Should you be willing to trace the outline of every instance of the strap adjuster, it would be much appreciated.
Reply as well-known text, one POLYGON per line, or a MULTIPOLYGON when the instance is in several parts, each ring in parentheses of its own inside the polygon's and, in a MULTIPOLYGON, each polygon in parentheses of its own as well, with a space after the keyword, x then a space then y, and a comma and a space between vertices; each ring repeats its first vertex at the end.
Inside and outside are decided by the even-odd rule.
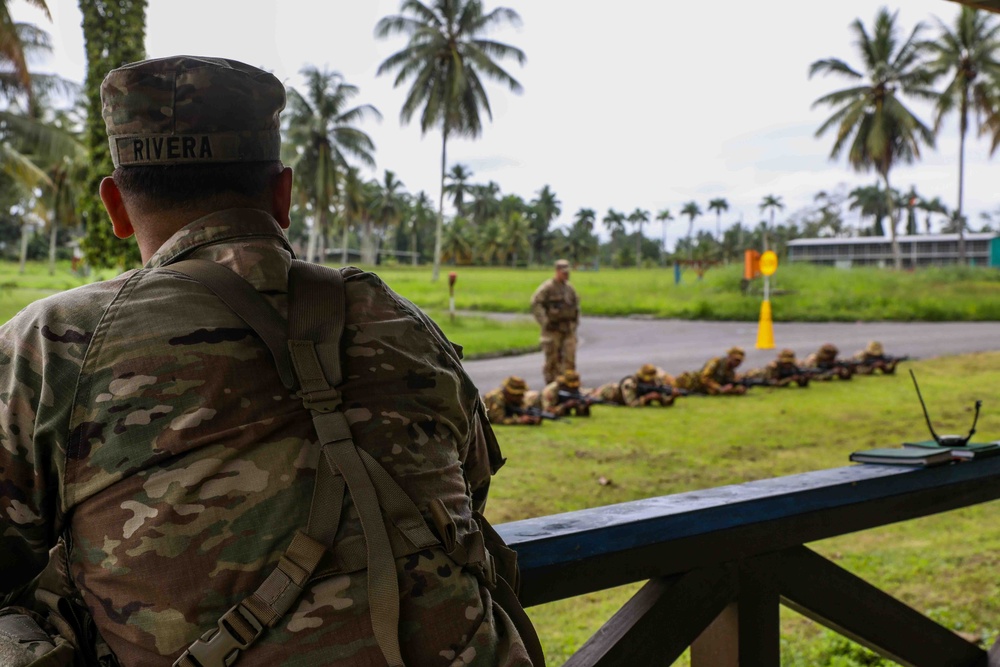
POLYGON ((325 390, 313 391, 307 391, 301 390, 296 394, 303 402, 306 409, 324 414, 336 411, 342 403, 340 392, 333 388, 325 390))
POLYGON ((208 631, 197 640, 173 663, 174 667, 188 667, 192 664, 201 667, 228 667, 234 664, 240 652, 250 647, 263 634, 264 626, 248 611, 244 610, 241 604, 237 604, 217 621, 217 628, 208 631), (237 614, 254 634, 242 641, 227 621, 232 614, 237 614))

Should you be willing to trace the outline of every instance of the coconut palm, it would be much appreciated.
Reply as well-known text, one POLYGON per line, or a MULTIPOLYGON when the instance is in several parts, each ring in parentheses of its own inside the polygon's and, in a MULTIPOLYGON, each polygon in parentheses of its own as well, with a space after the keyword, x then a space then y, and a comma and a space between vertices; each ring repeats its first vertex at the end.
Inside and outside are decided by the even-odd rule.
POLYGON ((372 202, 373 216, 374 223, 377 228, 370 234, 365 235, 371 239, 367 243, 370 254, 368 259, 363 258, 361 262, 376 263, 381 239, 391 230, 396 230, 400 227, 406 206, 406 196, 403 183, 398 179, 393 171, 386 169, 382 183, 377 183, 373 190, 374 198, 372 202))
POLYGON ((377 75, 397 72, 393 87, 412 81, 401 111, 401 122, 406 125, 419 109, 421 133, 437 128, 442 131, 441 183, 432 280, 439 278, 443 220, 444 185, 448 138, 453 135, 477 138, 482 132, 482 111, 491 121, 493 116, 481 77, 499 82, 517 94, 523 88, 497 61, 513 57, 520 65, 525 62, 525 54, 515 47, 484 37, 486 32, 502 24, 520 25, 520 16, 512 9, 501 7, 485 13, 481 0, 431 0, 427 3, 416 0, 402 0, 399 14, 383 18, 376 24, 375 33, 379 39, 402 33, 408 37, 407 45, 378 65, 377 75))
POLYGON ((552 223, 561 213, 561 202, 549 186, 545 185, 537 194, 536 198, 530 203, 531 239, 531 256, 528 263, 531 263, 542 254, 552 223))
MULTIPOLYGON (((830 156, 835 160, 847 146, 849 164, 857 171, 875 170, 883 179, 886 196, 891 192, 890 175, 892 167, 900 162, 910 163, 920 156, 921 143, 934 146, 934 133, 902 102, 904 94, 929 100, 936 94, 928 88, 934 74, 921 62, 921 42, 919 38, 923 26, 919 23, 905 41, 899 39, 899 31, 896 21, 897 14, 882 8, 877 14, 872 34, 858 18, 850 25, 863 62, 863 71, 856 70, 842 60, 833 58, 815 61, 810 67, 809 74, 836 74, 851 79, 853 86, 821 97, 812 104, 835 107, 835 112, 816 130, 817 137, 836 127, 836 138, 830 156)), ((890 199, 889 212, 892 249, 896 268, 900 268, 902 263, 890 199)))
POLYGON ((703 213, 696 202, 692 201, 685 204, 680 211, 681 215, 689 216, 689 227, 687 235, 688 255, 689 261, 693 256, 693 249, 692 240, 693 224, 695 219, 703 213))
MULTIPOLYGON (((300 70, 306 81, 306 94, 302 95, 294 89, 288 89, 289 110, 286 133, 292 166, 309 175, 308 189, 311 195, 313 212, 315 217, 310 233, 306 260, 315 262, 319 238, 327 233, 327 217, 332 211, 341 180, 349 165, 348 157, 354 158, 371 167, 375 166, 373 141, 365 132, 356 127, 357 123, 368 117, 382 118, 376 107, 367 104, 349 108, 349 102, 360 92, 356 86, 346 83, 339 72, 321 71, 311 65, 300 70)), ((343 228, 342 263, 347 264, 347 226, 343 228)))
POLYGON ((409 217, 407 221, 410 237, 410 242, 411 264, 415 267, 418 263, 418 240, 421 230, 426 229, 431 222, 432 224, 434 214, 431 201, 425 191, 421 191, 413 200, 409 210, 409 217))
POLYGON ((937 196, 930 200, 922 199, 918 203, 918 207, 926 213, 925 224, 925 233, 930 235, 932 227, 932 214, 936 213, 946 216, 950 216, 950 211, 942 201, 940 197, 937 196))
POLYGON ((716 235, 717 239, 721 241, 722 237, 721 232, 721 213, 729 210, 729 206, 727 200, 724 198, 716 198, 711 200, 708 205, 708 210, 717 212, 717 233, 716 235))
POLYGON ((444 231, 442 247, 443 255, 446 261, 450 260, 452 264, 465 263, 471 260, 473 249, 469 224, 467 219, 460 217, 455 217, 444 231))
POLYGON ((473 174, 463 165, 459 164, 455 164, 445 177, 451 181, 444 186, 445 193, 451 196, 457 215, 462 216, 467 215, 464 206, 465 199, 470 193, 470 187, 469 180, 473 174))
POLYGON ((876 183, 870 186, 861 186, 854 189, 849 193, 850 202, 848 206, 850 210, 858 209, 862 219, 871 215, 873 219, 872 233, 877 236, 885 235, 882 221, 888 213, 888 199, 877 181, 876 183))
POLYGON ((666 242, 666 237, 667 223, 674 219, 674 218, 669 209, 663 209, 656 215, 656 220, 661 222, 662 236, 660 252, 661 261, 661 265, 665 264, 666 242))
POLYGON ((597 250, 598 240, 593 232, 596 219, 596 214, 593 209, 580 208, 574 217, 574 223, 566 235, 562 239, 558 248, 559 252, 568 258, 575 265, 589 260, 597 250))
MULTIPOLYGON (((7 96, 17 91, 25 93, 30 98, 32 94, 32 77, 27 64, 26 51, 33 45, 38 46, 47 42, 47 35, 36 28, 14 22, 10 14, 7 0, 0 0, 0 63, 5 71, 0 76, 0 92, 7 96)), ((43 11, 48 20, 52 20, 46 0, 24 0, 29 4, 43 11)))
POLYGON ((532 231, 530 222, 523 212, 518 210, 512 210, 502 222, 503 254, 511 257, 511 267, 516 266, 519 253, 531 249, 532 243, 532 231))
POLYGON ((617 240, 624 232, 624 224, 627 217, 623 213, 610 208, 602 219, 602 223, 611 236, 611 245, 612 255, 614 258, 617 240))
POLYGON ((470 221, 476 225, 482 224, 499 214, 499 204, 501 193, 499 185, 491 180, 488 184, 471 186, 470 190, 472 197, 469 214, 470 221))
POLYGON ((636 263, 636 267, 640 267, 641 255, 642 226, 650 221, 650 213, 637 207, 628 217, 628 221, 635 226, 636 240, 636 254, 635 259, 636 263))
MULTIPOLYGON (((770 195, 766 195, 762 200, 759 206, 759 211, 764 212, 770 208, 770 228, 774 230, 774 216, 776 210, 783 210, 785 206, 780 196, 770 195)), ((763 247, 764 251, 768 251, 768 238, 767 227, 765 226, 763 238, 763 247)))
MULTIPOLYGON (((963 209, 965 142, 970 113, 974 116, 980 134, 987 125, 982 121, 1000 113, 1000 98, 996 86, 1000 78, 1000 60, 996 57, 1000 50, 1000 24, 992 14, 963 6, 956 17, 952 28, 937 18, 939 36, 923 44, 931 58, 930 69, 933 74, 950 78, 936 102, 934 131, 939 133, 944 117, 953 112, 957 113, 959 122, 959 168, 957 201, 954 213, 961 219, 963 209)), ((959 261, 964 264, 966 260, 964 229, 959 225, 959 261)))

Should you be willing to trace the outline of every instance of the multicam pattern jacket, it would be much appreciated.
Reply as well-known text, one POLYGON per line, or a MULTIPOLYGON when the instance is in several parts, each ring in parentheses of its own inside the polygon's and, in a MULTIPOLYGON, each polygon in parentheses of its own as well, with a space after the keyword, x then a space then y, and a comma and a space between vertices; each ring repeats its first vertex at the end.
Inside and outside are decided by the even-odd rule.
MULTIPOLYGON (((106 641, 125 665, 167 666, 227 610, 260 584, 307 516, 320 446, 302 401, 283 387, 266 348, 233 313, 198 283, 158 269, 188 256, 213 260, 244 276, 284 315, 287 311, 287 274, 292 254, 276 221, 261 211, 235 208, 197 220, 175 234, 142 269, 35 302, 0 329, 0 599, 18 588, 44 567, 48 549, 61 533, 69 536, 71 574, 106 641)), ((344 411, 356 442, 384 466, 429 519, 428 501, 440 498, 462 541, 476 531, 472 511, 483 507, 491 475, 503 462, 475 387, 463 370, 458 355, 429 319, 370 273, 346 271, 347 323, 342 342, 344 411)), ((507 614, 495 612, 488 590, 435 547, 398 560, 401 600, 400 646, 407 661, 422 665, 529 665, 507 614)), ((290 612, 251 649, 254 663, 277 667, 338 664, 385 665, 370 626, 365 571, 340 572, 334 563, 321 562, 318 574, 290 612)), ((361 538, 360 522, 347 501, 336 541, 361 538)))
POLYGON ((677 386, 695 393, 717 393, 720 386, 734 382, 736 378, 736 372, 730 368, 727 362, 728 356, 712 358, 707 362, 699 373, 687 372, 677 377, 677 386))
POLYGON ((541 284, 532 296, 531 305, 532 314, 541 326, 543 334, 547 331, 556 331, 566 334, 574 333, 578 324, 580 315, 579 299, 575 290, 568 282, 560 282, 551 277, 541 284))

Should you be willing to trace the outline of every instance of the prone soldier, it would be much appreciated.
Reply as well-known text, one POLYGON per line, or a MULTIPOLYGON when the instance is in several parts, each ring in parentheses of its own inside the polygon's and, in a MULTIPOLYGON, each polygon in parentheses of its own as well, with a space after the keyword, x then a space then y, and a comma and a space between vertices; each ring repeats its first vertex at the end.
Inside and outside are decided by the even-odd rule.
POLYGON ((794 351, 787 348, 781 350, 777 358, 766 366, 758 376, 763 378, 769 386, 781 387, 788 386, 794 383, 801 387, 808 387, 810 375, 806 369, 797 364, 794 351))
POLYGON ((491 424, 516 425, 537 425, 541 423, 543 418, 541 411, 527 404, 525 397, 528 387, 524 380, 517 376, 509 376, 504 381, 501 386, 487 393, 483 398, 486 408, 487 416, 491 424))
POLYGON ((581 417, 591 416, 590 406, 597 403, 603 403, 603 400, 592 396, 585 390, 581 389, 581 380, 579 374, 573 370, 567 370, 554 381, 546 386, 542 391, 540 397, 540 408, 545 411, 564 416, 571 413, 581 417))
POLYGON ((864 349, 856 353, 853 358, 857 365, 855 372, 864 375, 870 375, 879 370, 884 374, 889 375, 894 374, 898 363, 909 359, 909 355, 899 356, 886 355, 882 344, 878 341, 870 341, 864 349))
POLYGON ((663 384, 657 379, 657 367, 651 364, 644 364, 635 374, 627 376, 618 382, 604 384, 592 391, 590 395, 608 403, 633 407, 645 406, 655 402, 664 407, 672 405, 676 396, 681 394, 674 387, 663 384))
POLYGON ((818 372, 812 374, 812 378, 821 381, 830 381, 835 377, 845 380, 851 380, 857 363, 847 360, 838 360, 837 356, 839 352, 838 347, 828 342, 819 348, 816 352, 811 354, 806 358, 804 363, 806 367, 817 369, 818 372))
POLYGON ((703 367, 700 372, 686 372, 677 377, 677 387, 695 393, 712 395, 729 394, 741 395, 747 391, 747 384, 740 382, 737 378, 736 369, 742 362, 746 355, 742 348, 734 346, 727 351, 726 356, 710 359, 703 367))

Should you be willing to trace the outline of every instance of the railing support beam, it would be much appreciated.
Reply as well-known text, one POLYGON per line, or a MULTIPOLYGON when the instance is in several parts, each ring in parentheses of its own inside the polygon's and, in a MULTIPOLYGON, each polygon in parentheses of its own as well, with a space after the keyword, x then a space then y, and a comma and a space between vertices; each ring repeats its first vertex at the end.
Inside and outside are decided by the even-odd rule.
POLYGON ((691 667, 780 667, 779 593, 777 583, 777 573, 781 565, 780 556, 771 554, 743 561, 738 564, 737 596, 691 645, 691 667))

